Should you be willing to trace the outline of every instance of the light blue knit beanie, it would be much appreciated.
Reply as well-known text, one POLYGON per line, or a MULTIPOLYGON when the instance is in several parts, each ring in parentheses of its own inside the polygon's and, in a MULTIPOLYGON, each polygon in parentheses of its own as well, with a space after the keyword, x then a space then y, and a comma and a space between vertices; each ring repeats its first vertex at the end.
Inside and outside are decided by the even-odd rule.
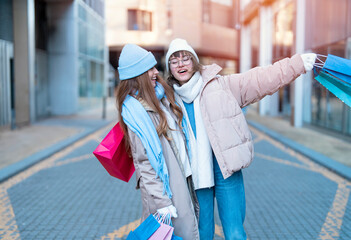
POLYGON ((119 58, 119 65, 118 69, 119 75, 120 80, 124 80, 132 78, 140 75, 152 68, 157 64, 157 62, 153 54, 135 44, 126 44, 123 48, 119 58))

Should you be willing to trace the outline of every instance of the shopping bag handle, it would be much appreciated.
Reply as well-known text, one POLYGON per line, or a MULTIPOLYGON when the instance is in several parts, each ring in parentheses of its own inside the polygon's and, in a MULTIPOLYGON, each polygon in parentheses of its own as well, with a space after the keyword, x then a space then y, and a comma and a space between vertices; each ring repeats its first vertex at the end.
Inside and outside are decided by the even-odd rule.
POLYGON ((160 213, 156 212, 157 213, 153 214, 154 218, 160 223, 162 223, 166 224, 170 226, 172 226, 171 218, 171 214, 169 213, 161 215, 160 213))
POLYGON ((320 54, 315 54, 317 55, 315 63, 314 62, 314 67, 321 69, 322 69, 325 63, 325 60, 322 59, 325 58, 326 60, 327 56, 320 54))

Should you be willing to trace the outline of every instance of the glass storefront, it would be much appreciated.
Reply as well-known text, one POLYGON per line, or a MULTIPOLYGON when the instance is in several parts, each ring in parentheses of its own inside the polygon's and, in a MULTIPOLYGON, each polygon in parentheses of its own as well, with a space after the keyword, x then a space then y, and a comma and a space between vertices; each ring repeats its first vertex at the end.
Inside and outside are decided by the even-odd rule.
POLYGON ((78 34, 79 56, 79 106, 80 110, 90 108, 101 104, 101 99, 104 93, 104 49, 105 44, 104 30, 104 19, 95 12, 83 2, 80 1, 78 5, 78 28, 79 36, 78 34))

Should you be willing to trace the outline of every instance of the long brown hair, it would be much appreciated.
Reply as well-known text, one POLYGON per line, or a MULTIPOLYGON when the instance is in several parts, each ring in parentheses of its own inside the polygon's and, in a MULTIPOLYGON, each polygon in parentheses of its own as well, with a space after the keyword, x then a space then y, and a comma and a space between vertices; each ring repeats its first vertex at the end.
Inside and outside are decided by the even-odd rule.
MULTIPOLYGON (((140 98, 146 102, 149 106, 159 114, 160 118, 160 122, 156 129, 159 136, 163 135, 167 138, 167 131, 169 128, 165 114, 160 107, 160 102, 156 96, 154 87, 153 87, 149 76, 147 71, 137 77, 121 81, 117 87, 116 96, 116 100, 120 125, 124 133, 125 145, 128 150, 130 145, 130 140, 128 134, 128 129, 121 115, 123 103, 127 95, 136 96, 136 98, 140 98)), ((165 95, 170 103, 171 111, 177 116, 178 120, 177 123, 181 129, 182 123, 183 114, 181 109, 176 103, 173 90, 161 77, 157 75, 157 80, 163 87, 165 91, 165 95)))
POLYGON ((195 57, 191 52, 186 51, 182 50, 184 51, 178 51, 172 54, 169 58, 167 63, 169 71, 168 73, 167 82, 173 89, 173 84, 175 84, 179 85, 179 81, 172 75, 170 65, 169 60, 171 57, 175 57, 188 56, 190 57, 193 64, 193 73, 200 71, 203 69, 203 66, 199 63, 195 57))

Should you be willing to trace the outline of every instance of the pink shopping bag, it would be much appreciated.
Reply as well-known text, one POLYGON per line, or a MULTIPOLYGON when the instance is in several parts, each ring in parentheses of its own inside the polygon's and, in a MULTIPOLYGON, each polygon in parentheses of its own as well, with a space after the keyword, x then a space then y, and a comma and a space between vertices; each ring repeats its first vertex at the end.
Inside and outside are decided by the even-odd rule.
POLYGON ((94 151, 93 153, 110 175, 126 182, 128 182, 133 174, 135 170, 133 160, 130 155, 126 150, 124 142, 124 134, 118 122, 106 136, 94 151))
POLYGON ((172 226, 162 223, 160 223, 161 225, 156 231, 149 239, 150 240, 171 240, 173 234, 174 228, 172 226))

